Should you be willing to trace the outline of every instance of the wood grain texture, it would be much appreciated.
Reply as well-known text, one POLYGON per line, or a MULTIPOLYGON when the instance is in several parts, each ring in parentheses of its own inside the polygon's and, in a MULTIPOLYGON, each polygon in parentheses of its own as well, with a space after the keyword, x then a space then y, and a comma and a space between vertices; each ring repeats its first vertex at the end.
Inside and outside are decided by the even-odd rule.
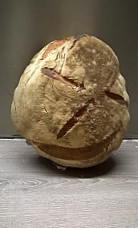
POLYGON ((0 228, 44 228, 87 228, 91 227, 98 228, 138 228, 138 140, 123 141, 122 145, 118 151, 114 152, 108 160, 102 164, 96 167, 84 169, 73 169, 69 168, 65 170, 59 169, 49 161, 43 158, 39 157, 31 146, 27 145, 24 139, 5 140, 1 138, 0 143, 0 228))

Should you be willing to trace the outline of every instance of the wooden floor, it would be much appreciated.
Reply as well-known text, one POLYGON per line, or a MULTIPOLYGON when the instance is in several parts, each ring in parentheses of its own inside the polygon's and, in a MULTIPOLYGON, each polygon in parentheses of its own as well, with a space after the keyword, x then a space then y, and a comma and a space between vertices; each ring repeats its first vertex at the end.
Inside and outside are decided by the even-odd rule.
POLYGON ((94 168, 82 169, 71 169, 69 168, 65 170, 59 169, 49 161, 37 155, 32 147, 26 144, 25 139, 0 139, 0 228, 87 228, 138 228, 138 140, 123 141, 122 145, 118 151, 114 152, 110 158, 104 163, 94 168))

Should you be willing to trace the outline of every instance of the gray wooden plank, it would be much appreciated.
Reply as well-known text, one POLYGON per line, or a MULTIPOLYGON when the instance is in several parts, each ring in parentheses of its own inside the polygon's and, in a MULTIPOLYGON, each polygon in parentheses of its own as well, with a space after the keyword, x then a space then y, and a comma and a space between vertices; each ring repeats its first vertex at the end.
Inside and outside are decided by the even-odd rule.
POLYGON ((0 143, 0 227, 4 228, 13 227, 45 227, 49 228, 60 227, 72 227, 76 228, 93 227, 97 228, 102 227, 113 227, 134 228, 138 227, 138 140, 124 140, 120 148, 120 149, 113 153, 111 157, 104 163, 96 167, 84 169, 71 169, 61 170, 56 168, 52 163, 45 159, 40 157, 36 154, 31 146, 27 145, 24 139, 5 140, 1 138, 0 143))

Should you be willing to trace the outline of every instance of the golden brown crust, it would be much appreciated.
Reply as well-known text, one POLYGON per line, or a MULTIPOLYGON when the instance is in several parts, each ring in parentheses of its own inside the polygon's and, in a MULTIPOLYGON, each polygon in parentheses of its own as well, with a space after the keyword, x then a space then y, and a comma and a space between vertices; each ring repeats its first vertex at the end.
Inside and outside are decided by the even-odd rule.
POLYGON ((50 52, 58 48, 64 44, 66 42, 70 40, 75 40, 71 37, 69 38, 67 38, 63 40, 57 40, 50 43, 43 54, 42 59, 42 60, 45 59, 50 52))

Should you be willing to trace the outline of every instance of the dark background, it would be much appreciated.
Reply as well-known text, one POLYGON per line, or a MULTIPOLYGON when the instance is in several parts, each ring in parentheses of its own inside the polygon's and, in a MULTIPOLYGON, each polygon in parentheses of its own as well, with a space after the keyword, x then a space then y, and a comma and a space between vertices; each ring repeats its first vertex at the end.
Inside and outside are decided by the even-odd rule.
POLYGON ((131 101, 130 111, 131 115, 131 119, 127 136, 129 138, 138 138, 138 104, 137 100, 138 94, 137 84, 138 80, 138 9, 138 1, 132 0, 56 0, 4 0, 0 2, 0 136, 10 136, 16 134, 12 125, 10 117, 10 107, 12 100, 13 92, 24 69, 27 65, 34 54, 40 50, 44 45, 55 39, 61 39, 69 36, 87 33, 95 36, 101 39, 110 45, 116 53, 120 61, 121 72, 124 76, 126 80, 127 86, 131 101))

